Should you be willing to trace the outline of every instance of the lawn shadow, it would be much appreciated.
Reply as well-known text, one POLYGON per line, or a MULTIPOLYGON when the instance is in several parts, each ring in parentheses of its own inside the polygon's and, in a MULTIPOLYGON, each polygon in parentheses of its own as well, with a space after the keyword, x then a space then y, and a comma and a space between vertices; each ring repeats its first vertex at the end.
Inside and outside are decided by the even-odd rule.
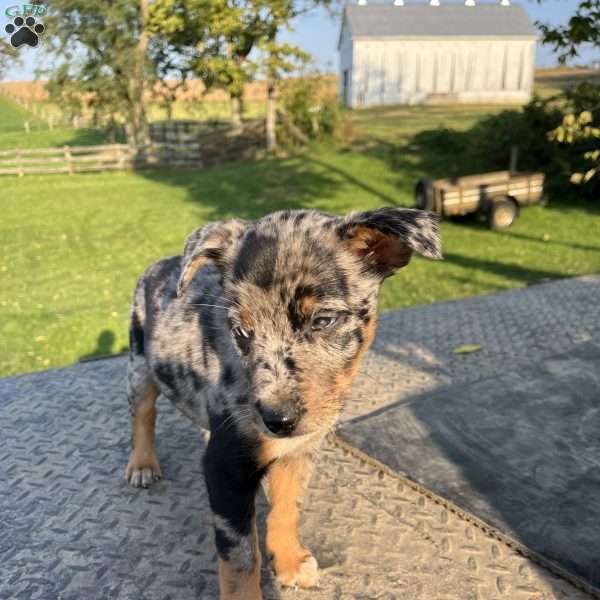
POLYGON ((77 129, 72 131, 72 136, 64 142, 65 145, 74 146, 90 146, 117 143, 123 144, 127 143, 126 138, 123 132, 119 132, 115 134, 114 140, 111 140, 106 132, 102 130, 90 129, 77 129))
POLYGON ((551 235, 548 239, 533 236, 522 233, 509 230, 504 230, 496 232, 496 234, 501 236, 514 239, 522 240, 527 242, 531 242, 543 245, 552 245, 585 251, 600 252, 600 245, 591 245, 581 244, 577 242, 570 242, 559 240, 554 240, 551 235))
POLYGON ((118 355, 127 351, 127 347, 123 347, 119 349, 115 348, 116 336, 112 330, 105 329, 98 335, 95 348, 91 352, 79 357, 79 362, 86 362, 118 355))
POLYGON ((302 160, 310 164, 315 165, 337 176, 342 178, 359 189, 377 197, 384 203, 389 206, 398 205, 398 199, 390 196, 373 187, 364 181, 331 164, 313 157, 312 157, 307 153, 302 156, 302 160))
POLYGON ((554 280, 555 279, 561 279, 565 277, 563 273, 539 269, 520 266, 521 265, 503 263, 497 260, 487 260, 452 252, 446 252, 444 252, 444 261, 468 269, 475 269, 503 277, 509 279, 515 279, 527 284, 534 282, 554 280))
POLYGON ((139 171, 140 175, 148 179, 162 184, 185 189, 187 194, 187 201, 202 207, 204 219, 209 221, 235 217, 246 219, 255 219, 277 210, 312 208, 316 199, 333 195, 340 186, 340 182, 331 168, 314 160, 303 154, 288 158, 268 158, 252 161, 242 161, 199 170, 170 170, 160 169, 139 171), (315 171, 312 164, 318 164, 325 168, 315 171))

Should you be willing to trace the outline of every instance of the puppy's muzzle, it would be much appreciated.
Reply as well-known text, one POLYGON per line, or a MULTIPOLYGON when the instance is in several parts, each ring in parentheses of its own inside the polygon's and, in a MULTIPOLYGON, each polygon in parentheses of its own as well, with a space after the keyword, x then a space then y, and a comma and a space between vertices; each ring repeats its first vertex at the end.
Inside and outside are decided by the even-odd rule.
POLYGON ((289 401, 290 402, 281 403, 276 406, 270 406, 259 402, 257 405, 258 411, 265 425, 269 431, 278 436, 290 436, 296 428, 300 420, 300 415, 295 402, 289 401))

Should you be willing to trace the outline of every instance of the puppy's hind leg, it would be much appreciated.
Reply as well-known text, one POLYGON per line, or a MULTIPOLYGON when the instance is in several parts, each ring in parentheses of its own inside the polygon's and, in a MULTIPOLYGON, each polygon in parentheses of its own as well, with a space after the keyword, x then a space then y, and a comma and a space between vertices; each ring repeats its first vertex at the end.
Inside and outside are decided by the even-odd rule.
POLYGON ((140 338, 136 341, 136 333, 142 335, 140 327, 134 312, 131 327, 131 337, 128 373, 128 395, 132 432, 132 449, 126 471, 126 478, 133 487, 147 487, 155 481, 161 478, 161 472, 155 448, 156 399, 160 393, 151 375, 143 350, 140 346, 140 338), (137 326, 140 330, 136 332, 137 326))

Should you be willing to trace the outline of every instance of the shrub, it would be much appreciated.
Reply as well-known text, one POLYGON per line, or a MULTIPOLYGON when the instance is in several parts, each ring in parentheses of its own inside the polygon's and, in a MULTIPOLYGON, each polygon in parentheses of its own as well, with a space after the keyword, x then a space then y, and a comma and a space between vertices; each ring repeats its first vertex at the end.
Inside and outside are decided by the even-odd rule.
POLYGON ((591 111, 596 122, 600 121, 600 85, 587 81, 585 81, 572 88, 565 90, 564 95, 568 105, 574 112, 579 114, 587 111, 591 111))
POLYGON ((470 131, 468 147, 468 161, 473 162, 484 162, 487 169, 506 169, 509 165, 512 147, 517 147, 519 151, 518 167, 520 170, 557 169, 560 158, 556 148, 547 137, 547 132, 555 128, 560 124, 562 116, 560 111, 539 98, 535 98, 521 110, 509 110, 483 119, 470 131))
MULTIPOLYGON (((569 196, 586 197, 596 200, 600 198, 600 177, 593 170, 599 159, 597 129, 591 122, 582 123, 575 117, 567 119, 574 129, 573 139, 560 138, 557 132, 565 130, 565 115, 560 105, 553 101, 535 98, 521 110, 507 110, 484 118, 470 129, 463 132, 450 129, 440 129, 421 132, 412 141, 423 150, 421 154, 426 162, 422 165, 425 171, 438 176, 459 176, 509 168, 511 149, 516 146, 519 150, 518 167, 519 171, 541 171, 545 173, 549 195, 554 198, 569 196), (586 184, 575 188, 576 181, 586 184)), ((565 102, 593 102, 593 90, 585 87, 586 96, 572 94, 565 102)))
MULTIPOLYGON (((283 109, 289 118, 297 128, 310 138, 329 137, 334 135, 340 122, 340 107, 330 79, 317 76, 313 76, 287 80, 282 87, 280 102, 283 109)), ((284 142, 289 139, 289 132, 285 132, 285 127, 280 127, 280 137, 284 142)))

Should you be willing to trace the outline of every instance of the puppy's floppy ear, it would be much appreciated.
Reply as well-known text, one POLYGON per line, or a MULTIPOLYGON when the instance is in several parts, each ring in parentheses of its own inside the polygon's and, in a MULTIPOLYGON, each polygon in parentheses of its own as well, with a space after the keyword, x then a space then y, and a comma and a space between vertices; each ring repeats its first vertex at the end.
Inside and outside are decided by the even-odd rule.
POLYGON ((389 276, 409 263, 412 253, 416 252, 426 257, 436 259, 442 258, 439 234, 439 219, 435 214, 413 209, 384 208, 373 211, 350 214, 337 228, 338 233, 349 249, 363 260, 367 270, 374 272, 384 278, 389 276))
POLYGON ((234 219, 230 220, 212 223, 197 229, 188 237, 186 243, 181 261, 182 269, 177 288, 177 296, 182 295, 198 270, 208 261, 212 261, 221 269, 227 264, 229 256, 236 242, 241 236, 246 226, 246 221, 234 219))

